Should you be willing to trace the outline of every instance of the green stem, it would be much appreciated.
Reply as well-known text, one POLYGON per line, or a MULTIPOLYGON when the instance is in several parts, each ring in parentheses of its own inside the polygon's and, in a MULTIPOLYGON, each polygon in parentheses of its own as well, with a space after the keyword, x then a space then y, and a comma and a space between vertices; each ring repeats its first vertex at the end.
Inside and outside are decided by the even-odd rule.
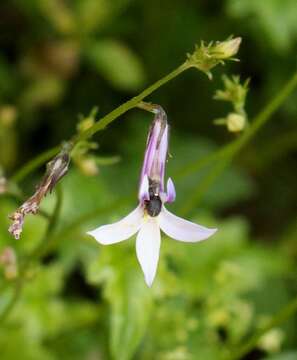
MULTIPOLYGON (((114 120, 122 115, 129 110, 137 106, 140 101, 141 101, 156 90, 188 69, 192 67, 189 62, 185 62, 167 75, 162 78, 147 88, 138 95, 129 100, 112 111, 108 114, 103 117, 95 123, 92 127, 76 136, 71 140, 73 146, 80 141, 88 139, 96 133, 102 130, 114 120)), ((31 160, 27 163, 19 170, 12 176, 11 180, 15 182, 19 182, 24 179, 27 175, 50 159, 54 156, 61 150, 61 146, 57 146, 53 148, 46 151, 35 158, 31 160)))
POLYGON ((288 82, 284 86, 278 93, 271 102, 269 102, 263 110, 259 114, 254 120, 252 124, 248 129, 236 142, 235 153, 245 146, 261 127, 263 127, 266 123, 271 117, 279 108, 291 93, 293 92, 297 85, 297 72, 295 72, 288 82))
POLYGON ((261 144, 261 148, 266 151, 262 151, 258 147, 253 149, 252 155, 248 159, 248 165, 252 165, 254 169, 258 170, 262 170, 269 166, 272 162, 277 161, 287 155, 288 152, 297 148, 297 131, 292 131, 279 135, 277 137, 265 142, 266 143, 261 144))
POLYGON ((217 162, 210 172, 205 177, 201 182, 198 187, 189 199, 185 202, 184 203, 180 210, 181 215, 185 215, 189 213, 196 205, 202 198, 207 191, 209 187, 219 176, 228 165, 231 161, 231 157, 224 154, 229 154, 224 152, 222 157, 221 155, 217 160, 217 162))
POLYGON ((174 172, 173 177, 175 180, 179 180, 199 171, 202 168, 222 157, 228 152, 229 152, 234 145, 234 143, 229 143, 221 148, 208 154, 201 158, 192 162, 187 164, 176 171, 174 172))
POLYGON ((17 171, 10 179, 14 182, 19 182, 22 180, 29 174, 37 168, 42 165, 49 160, 59 152, 61 148, 61 146, 57 146, 47 150, 39 155, 28 162, 17 171))
POLYGON ((225 359, 228 360, 235 360, 240 359, 254 348, 256 347, 261 337, 267 333, 267 332, 275 327, 280 325, 290 318, 293 315, 297 312, 297 297, 288 304, 282 309, 268 322, 266 326, 259 330, 244 344, 237 350, 232 354, 225 359))
POLYGON ((106 126, 129 110, 135 107, 145 98, 159 88, 182 73, 183 72, 192 66, 187 62, 185 62, 167 75, 162 78, 147 88, 138 95, 129 100, 115 109, 95 123, 92 127, 80 134, 74 137, 74 144, 82 140, 85 140, 89 138, 99 131, 103 130, 106 126))
POLYGON ((236 140, 232 143, 228 145, 217 153, 217 159, 222 162, 216 166, 194 192, 189 200, 184 205, 181 211, 185 214, 195 207, 203 195, 221 174, 237 154, 255 135, 267 122, 278 109, 297 86, 297 71, 284 86, 279 93, 275 96, 273 100, 267 104, 265 108, 257 115, 249 128, 236 140))

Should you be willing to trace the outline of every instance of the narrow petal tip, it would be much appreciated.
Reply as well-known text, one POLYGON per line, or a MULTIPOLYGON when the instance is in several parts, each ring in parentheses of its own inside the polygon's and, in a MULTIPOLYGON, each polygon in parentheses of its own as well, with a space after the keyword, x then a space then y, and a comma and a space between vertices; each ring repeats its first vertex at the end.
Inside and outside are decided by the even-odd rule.
POLYGON ((217 228, 208 228, 209 234, 209 236, 211 236, 215 234, 218 230, 217 228))
POLYGON ((145 277, 145 281, 147 286, 150 288, 151 288, 154 280, 155 279, 151 278, 145 277))

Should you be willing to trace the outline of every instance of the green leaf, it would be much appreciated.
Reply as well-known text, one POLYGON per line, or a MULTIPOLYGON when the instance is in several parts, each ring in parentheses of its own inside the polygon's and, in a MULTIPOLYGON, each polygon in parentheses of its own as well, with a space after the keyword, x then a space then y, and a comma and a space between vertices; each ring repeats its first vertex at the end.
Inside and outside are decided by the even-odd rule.
POLYGON ((122 90, 126 90, 131 91, 137 89, 143 85, 145 77, 144 70, 141 62, 137 55, 128 48, 127 46, 120 42, 112 40, 105 40, 91 43, 86 50, 86 56, 89 61, 102 76, 113 85, 113 86, 122 90))

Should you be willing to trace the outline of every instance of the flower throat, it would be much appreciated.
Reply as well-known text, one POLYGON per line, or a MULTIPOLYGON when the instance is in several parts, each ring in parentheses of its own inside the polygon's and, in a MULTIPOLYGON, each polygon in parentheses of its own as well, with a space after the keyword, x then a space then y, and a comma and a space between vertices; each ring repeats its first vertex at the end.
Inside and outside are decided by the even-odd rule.
POLYGON ((145 200, 144 202, 146 211, 151 217, 155 217, 159 215, 161 211, 162 207, 162 202, 159 195, 159 185, 155 182, 149 180, 150 183, 149 188, 149 200, 145 200))

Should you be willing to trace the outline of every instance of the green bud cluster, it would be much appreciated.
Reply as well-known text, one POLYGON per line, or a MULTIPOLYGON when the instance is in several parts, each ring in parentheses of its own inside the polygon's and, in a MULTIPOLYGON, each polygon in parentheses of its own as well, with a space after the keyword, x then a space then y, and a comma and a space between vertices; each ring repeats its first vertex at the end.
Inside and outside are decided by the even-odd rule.
POLYGON ((230 78, 224 75, 222 79, 224 84, 224 90, 217 90, 214 97, 217 100, 225 101, 230 102, 233 108, 233 111, 229 113, 226 117, 217 119, 213 122, 217 125, 226 125, 228 130, 231 132, 237 132, 241 131, 246 127, 247 123, 247 117, 245 109, 246 98, 248 91, 249 78, 241 85, 239 76, 233 76, 230 78))

